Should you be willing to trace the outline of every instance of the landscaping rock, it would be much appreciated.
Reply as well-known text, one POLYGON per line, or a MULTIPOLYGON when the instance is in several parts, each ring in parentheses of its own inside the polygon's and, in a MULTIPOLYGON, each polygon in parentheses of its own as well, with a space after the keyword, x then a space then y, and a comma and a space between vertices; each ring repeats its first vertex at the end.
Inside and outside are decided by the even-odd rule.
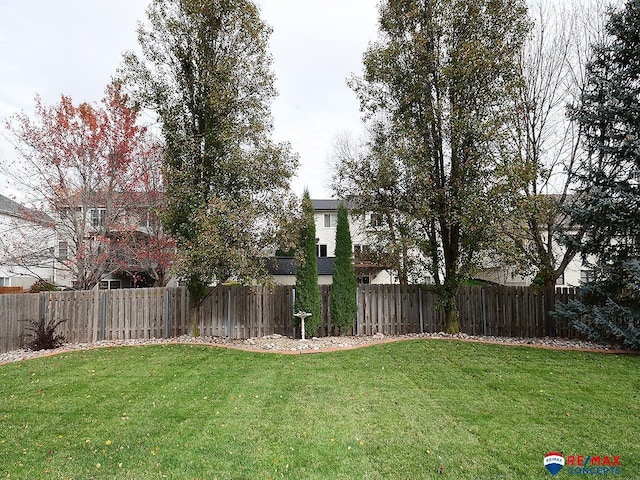
POLYGON ((442 333, 411 334, 394 336, 377 333, 370 336, 315 337, 311 340, 301 340, 274 334, 258 338, 242 339, 230 339, 223 337, 214 337, 202 336, 198 337, 184 336, 167 339, 158 338, 146 339, 101 341, 93 343, 81 343, 65 344, 60 348, 53 350, 32 351, 24 349, 0 354, 0 364, 7 363, 65 352, 79 350, 104 347, 167 344, 190 344, 219 346, 246 350, 291 353, 316 352, 348 349, 381 343, 399 340, 438 338, 463 341, 474 341, 501 344, 534 346, 559 349, 576 349, 598 351, 622 351, 610 346, 598 344, 591 342, 547 337, 543 338, 513 338, 486 336, 472 336, 465 334, 450 335, 442 333))

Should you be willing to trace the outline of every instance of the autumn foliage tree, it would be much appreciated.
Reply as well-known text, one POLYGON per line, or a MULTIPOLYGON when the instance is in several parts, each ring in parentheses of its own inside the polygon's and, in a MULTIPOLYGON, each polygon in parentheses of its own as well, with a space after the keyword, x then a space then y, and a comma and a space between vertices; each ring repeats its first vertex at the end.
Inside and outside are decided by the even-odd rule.
POLYGON ((504 234, 508 241, 501 246, 498 262, 514 266, 514 271, 523 276, 532 275, 534 285, 553 289, 578 252, 574 245, 563 245, 563 238, 568 234, 578 241, 584 234, 584 226, 575 224, 566 211, 581 200, 576 188, 580 167, 580 159, 586 155, 583 143, 583 128, 567 114, 567 106, 578 102, 586 83, 585 70, 591 55, 590 44, 604 36, 604 2, 597 0, 558 3, 548 0, 530 2, 531 29, 526 38, 518 60, 518 68, 521 80, 516 89, 513 132, 523 168, 514 172, 522 186, 522 192, 509 222, 505 225, 504 234))
POLYGON ((137 122, 140 110, 123 91, 119 83, 112 83, 106 89, 100 106, 87 103, 75 104, 71 98, 63 95, 59 103, 47 106, 37 96, 34 119, 23 112, 10 118, 7 127, 21 160, 19 166, 5 166, 4 170, 34 203, 49 212, 54 220, 50 226, 60 246, 56 256, 76 287, 82 289, 91 288, 107 275, 118 272, 130 275, 134 281, 144 273, 149 274, 158 285, 166 281, 165 273, 173 259, 174 242, 159 229, 148 228, 147 218, 156 214, 162 202, 161 148, 137 122))

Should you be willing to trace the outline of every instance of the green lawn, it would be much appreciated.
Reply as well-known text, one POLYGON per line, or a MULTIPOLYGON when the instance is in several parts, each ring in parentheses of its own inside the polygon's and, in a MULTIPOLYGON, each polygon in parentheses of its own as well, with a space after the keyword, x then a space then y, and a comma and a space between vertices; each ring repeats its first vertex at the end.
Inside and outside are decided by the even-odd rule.
MULTIPOLYGON (((586 475, 590 478, 640 478, 640 357, 560 351, 437 340, 414 340, 340 352, 293 356, 244 352, 200 346, 175 345, 115 348, 76 352, 0 366, 0 478, 49 479, 153 478, 198 479, 413 479, 552 478, 543 467, 543 456, 554 449, 567 455, 619 455, 622 475, 586 475)), ((564 468, 555 478, 580 478, 564 468)))

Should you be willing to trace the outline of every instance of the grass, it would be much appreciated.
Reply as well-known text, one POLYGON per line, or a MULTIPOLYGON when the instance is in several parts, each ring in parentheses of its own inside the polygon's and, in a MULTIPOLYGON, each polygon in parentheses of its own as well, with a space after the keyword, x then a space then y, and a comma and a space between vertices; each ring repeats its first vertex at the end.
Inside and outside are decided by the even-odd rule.
MULTIPOLYGON (((148 479, 152 478, 217 479, 413 479, 552 478, 543 468, 543 456, 553 449, 576 455, 621 455, 621 474, 614 478, 640 478, 640 361, 639 357, 549 350, 437 340, 414 340, 339 352, 294 356, 243 352, 200 346, 175 345, 95 349, 0 366, 0 478, 49 479, 148 479)), ((555 478, 570 477, 566 468, 555 478)))

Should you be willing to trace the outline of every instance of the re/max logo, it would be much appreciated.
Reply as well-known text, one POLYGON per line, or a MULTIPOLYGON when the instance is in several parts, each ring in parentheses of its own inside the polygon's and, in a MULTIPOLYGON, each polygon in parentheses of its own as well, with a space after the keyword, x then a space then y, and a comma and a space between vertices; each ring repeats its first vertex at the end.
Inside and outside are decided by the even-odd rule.
POLYGON ((607 455, 603 456, 592 456, 574 455, 570 455, 566 457, 566 466, 615 466, 620 467, 620 462, 621 456, 611 456, 607 455))

